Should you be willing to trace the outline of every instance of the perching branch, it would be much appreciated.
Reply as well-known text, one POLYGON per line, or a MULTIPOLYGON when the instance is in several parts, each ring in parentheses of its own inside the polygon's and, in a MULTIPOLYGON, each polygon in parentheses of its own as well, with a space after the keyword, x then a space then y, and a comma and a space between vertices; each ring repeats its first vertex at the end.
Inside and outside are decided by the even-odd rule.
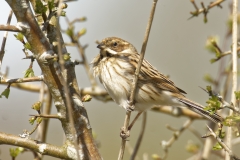
POLYGON ((139 149, 140 145, 141 144, 145 129, 146 126, 147 112, 144 112, 143 115, 143 117, 141 129, 140 133, 135 146, 132 154, 130 160, 135 160, 135 158, 139 149))
MULTIPOLYGON (((131 110, 134 110, 134 100, 136 92, 137 83, 140 70, 144 57, 150 31, 154 15, 156 6, 158 0, 153 0, 152 10, 151 11, 150 16, 147 27, 143 43, 141 51, 140 57, 137 68, 136 69, 135 73, 135 77, 132 83, 131 91, 129 101, 129 110, 126 111, 126 114, 124 122, 123 130, 126 134, 128 132, 128 128, 131 114, 131 110)), ((123 158, 125 147, 126 139, 124 138, 122 138, 121 146, 118 157, 118 160, 122 160, 123 158)))

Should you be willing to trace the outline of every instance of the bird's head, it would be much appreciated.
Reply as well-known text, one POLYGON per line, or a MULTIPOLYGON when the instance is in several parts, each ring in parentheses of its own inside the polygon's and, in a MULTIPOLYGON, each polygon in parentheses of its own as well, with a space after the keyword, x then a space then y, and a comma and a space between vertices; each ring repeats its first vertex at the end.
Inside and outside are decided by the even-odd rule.
POLYGON ((110 37, 103 39, 99 45, 96 47, 100 49, 101 56, 105 57, 112 56, 117 54, 126 53, 137 53, 137 51, 133 45, 126 41, 120 38, 114 37, 110 37))

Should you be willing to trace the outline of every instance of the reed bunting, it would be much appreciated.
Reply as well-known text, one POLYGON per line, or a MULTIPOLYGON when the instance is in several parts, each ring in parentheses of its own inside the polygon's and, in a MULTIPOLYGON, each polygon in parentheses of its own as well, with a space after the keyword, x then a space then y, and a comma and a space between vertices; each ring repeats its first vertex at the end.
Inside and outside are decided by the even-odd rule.
MULTIPOLYGON (((100 44, 96 47, 100 49, 100 53, 94 58, 92 62, 94 75, 99 78, 104 87, 115 102, 120 106, 126 109, 129 109, 128 101, 130 96, 132 82, 134 78, 135 71, 139 61, 140 56, 134 46, 130 43, 122 39, 115 37, 109 37, 102 40, 100 44)), ((178 87, 168 78, 159 72, 148 61, 144 59, 141 67, 134 100, 135 106, 135 110, 141 112, 145 111, 150 108, 154 105, 162 105, 183 107, 184 106, 197 113, 216 123, 220 123, 223 119, 218 114, 212 114, 209 112, 204 110, 202 106, 186 98, 185 97, 186 92, 178 87)))

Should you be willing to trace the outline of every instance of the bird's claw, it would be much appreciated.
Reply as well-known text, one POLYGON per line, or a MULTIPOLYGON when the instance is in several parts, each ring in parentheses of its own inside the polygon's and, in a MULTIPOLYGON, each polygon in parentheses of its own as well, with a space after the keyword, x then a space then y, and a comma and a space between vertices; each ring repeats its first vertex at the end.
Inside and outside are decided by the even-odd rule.
POLYGON ((130 112, 134 111, 135 107, 134 105, 130 104, 129 100, 128 103, 127 101, 128 105, 126 108, 127 111, 130 112))
POLYGON ((121 128, 120 137, 125 140, 129 137, 130 137, 130 131, 125 129, 125 127, 123 127, 121 128))
POLYGON ((133 106, 130 106, 126 107, 126 109, 129 113, 130 112, 134 111, 135 107, 133 106))

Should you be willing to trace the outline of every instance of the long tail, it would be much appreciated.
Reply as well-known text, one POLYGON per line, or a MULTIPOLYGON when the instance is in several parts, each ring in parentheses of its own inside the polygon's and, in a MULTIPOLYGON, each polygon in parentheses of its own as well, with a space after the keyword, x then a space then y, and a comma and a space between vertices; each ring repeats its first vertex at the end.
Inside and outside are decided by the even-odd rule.
POLYGON ((184 104, 191 110, 197 113, 210 120, 216 123, 222 123, 223 119, 222 117, 217 114, 216 113, 212 114, 209 112, 205 110, 204 110, 203 106, 192 101, 186 98, 178 98, 178 100, 184 104))

